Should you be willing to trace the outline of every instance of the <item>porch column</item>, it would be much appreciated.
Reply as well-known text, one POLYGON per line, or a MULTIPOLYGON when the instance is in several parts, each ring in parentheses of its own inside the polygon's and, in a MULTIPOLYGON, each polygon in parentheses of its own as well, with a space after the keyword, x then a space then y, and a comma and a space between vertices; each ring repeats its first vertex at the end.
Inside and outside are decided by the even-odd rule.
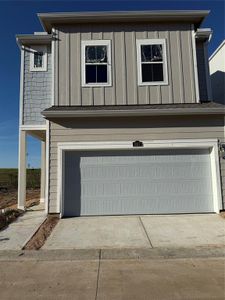
POLYGON ((40 198, 40 202, 45 202, 45 194, 46 178, 46 143, 45 141, 41 141, 41 175, 40 198))
POLYGON ((25 209, 26 191, 26 131, 20 130, 19 133, 19 148, 18 167, 18 209, 22 209, 23 210, 25 209))

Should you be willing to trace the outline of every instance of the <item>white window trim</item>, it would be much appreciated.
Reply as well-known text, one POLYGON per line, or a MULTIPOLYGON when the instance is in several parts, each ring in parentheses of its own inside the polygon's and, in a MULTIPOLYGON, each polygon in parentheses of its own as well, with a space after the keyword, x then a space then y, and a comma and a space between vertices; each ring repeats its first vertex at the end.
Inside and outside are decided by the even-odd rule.
POLYGON ((87 142, 66 142, 57 144, 57 157, 58 161, 57 178, 57 213, 60 213, 60 217, 62 217, 64 213, 63 210, 63 194, 64 196, 63 187, 63 182, 65 151, 71 150, 75 150, 79 151, 82 150, 86 151, 99 150, 123 150, 128 149, 132 151, 143 149, 209 149, 210 151, 211 169, 212 173, 211 173, 213 193, 214 212, 219 213, 222 208, 222 198, 221 189, 220 170, 219 166, 218 143, 218 139, 180 139, 178 140, 159 140, 151 141, 147 140, 143 141, 143 148, 133 148, 133 141, 123 141, 87 142))
POLYGON ((168 77, 167 60, 166 41, 165 39, 138 39, 136 40, 137 52, 137 60, 138 80, 138 85, 141 86, 145 86, 150 85, 155 86, 164 85, 168 85, 168 77), (142 77, 141 58, 141 45, 155 45, 153 44, 158 44, 162 45, 163 49, 163 75, 164 79, 163 81, 147 82, 142 82, 142 77))
POLYGON ((111 71, 112 73, 111 66, 111 40, 85 40, 81 41, 81 60, 82 80, 82 87, 99 87, 112 86, 112 76, 111 71), (86 83, 85 58, 85 47, 90 45, 103 46, 107 46, 107 53, 108 63, 107 61, 108 82, 106 83, 86 83))
POLYGON ((30 48, 30 71, 33 72, 47 71, 47 47, 46 45, 42 45, 40 46, 32 46, 32 48, 30 48), (34 68, 34 53, 40 51, 44 52, 43 53, 43 66, 38 68, 34 68))

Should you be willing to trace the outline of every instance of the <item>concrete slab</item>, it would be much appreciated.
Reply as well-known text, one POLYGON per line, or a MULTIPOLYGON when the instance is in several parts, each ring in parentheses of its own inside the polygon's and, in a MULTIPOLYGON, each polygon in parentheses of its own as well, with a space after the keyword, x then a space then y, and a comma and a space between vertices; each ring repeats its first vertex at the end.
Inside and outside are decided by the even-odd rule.
POLYGON ((144 226, 154 248, 155 247, 185 247, 208 246, 225 245, 225 221, 221 216, 214 214, 201 214, 195 215, 181 215, 159 216, 142 216, 141 219, 144 226))
POLYGON ((84 249, 127 248, 141 248, 150 247, 149 241, 146 235, 143 227, 138 217, 126 216, 124 217, 85 217, 64 219, 60 220, 52 233, 46 242, 42 249, 84 249))
POLYGON ((37 207, 30 208, 24 215, 20 217, 14 222, 9 225, 5 230, 1 231, 0 232, 0 250, 18 250, 22 249, 22 248, 35 232, 45 219, 46 217, 45 211, 42 209, 42 206, 35 206, 37 207))
POLYGON ((224 299, 225 292, 224 281, 225 279, 224 266, 225 268, 224 259, 187 259, 165 260, 139 260, 101 261, 100 265, 98 286, 97 299, 102 300, 108 299, 113 300, 123 300, 170 299, 176 300, 185 299, 224 299))
POLYGON ((35 299, 46 299, 53 300, 60 299, 95 300, 97 282, 98 266, 99 262, 97 261, 48 261, 5 262, 1 262, 0 267, 1 280, 0 281, 1 299, 7 300, 20 299, 26 300, 35 299))

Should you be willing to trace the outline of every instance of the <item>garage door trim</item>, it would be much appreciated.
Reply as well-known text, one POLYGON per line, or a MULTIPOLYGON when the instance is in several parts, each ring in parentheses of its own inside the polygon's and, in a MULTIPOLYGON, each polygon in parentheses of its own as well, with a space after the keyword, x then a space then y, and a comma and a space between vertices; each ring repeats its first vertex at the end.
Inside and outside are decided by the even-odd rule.
POLYGON ((57 173, 58 177, 57 204, 57 211, 62 217, 63 213, 63 206, 62 204, 64 200, 63 197, 64 193, 63 188, 64 188, 63 183, 64 166, 65 152, 70 150, 77 151, 83 150, 87 151, 98 150, 134 150, 132 151, 143 149, 199 149, 211 149, 210 155, 212 174, 213 204, 214 202, 214 212, 219 213, 222 208, 222 203, 221 186, 219 165, 218 146, 218 141, 215 139, 186 139, 184 140, 167 140, 147 141, 143 141, 143 147, 133 147, 133 141, 109 142, 76 142, 58 143, 58 169, 57 173))

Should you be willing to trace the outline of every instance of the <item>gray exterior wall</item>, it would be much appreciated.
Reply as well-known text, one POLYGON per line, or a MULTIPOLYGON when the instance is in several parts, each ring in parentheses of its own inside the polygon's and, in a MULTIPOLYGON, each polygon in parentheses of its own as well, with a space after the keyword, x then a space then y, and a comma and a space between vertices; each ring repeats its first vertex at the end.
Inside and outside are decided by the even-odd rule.
POLYGON ((205 57, 205 53, 206 55, 204 48, 205 47, 204 42, 200 41, 198 42, 196 42, 196 46, 197 62, 198 72, 199 90, 200 100, 205 101, 206 101, 210 98, 209 97, 207 89, 207 76, 209 76, 208 69, 207 71, 206 64, 206 59, 208 63, 208 58, 205 57))
POLYGON ((24 94, 23 101, 23 115, 22 124, 27 125, 36 125, 45 124, 45 120, 41 114, 43 110, 51 106, 52 88, 52 69, 51 54, 51 50, 48 46, 48 60, 47 71, 43 72, 38 71, 34 72, 30 71, 30 55, 29 48, 25 48, 24 67, 24 77, 23 96, 24 94))
POLYGON ((168 24, 160 23, 156 24, 93 24, 56 26, 56 32, 57 40, 55 44, 55 105, 125 105, 188 103, 192 103, 196 102, 196 95, 194 71, 192 29, 191 24, 178 23, 168 24), (81 40, 108 39, 112 41, 112 87, 81 87, 81 40), (136 39, 146 39, 148 38, 165 38, 167 46, 168 76, 169 84, 162 86, 138 86, 137 75, 136 39))
MULTIPOLYGON (((177 117, 171 116, 161 117, 138 117, 110 118, 88 119, 63 119, 60 121, 50 122, 50 152, 49 205, 49 212, 52 213, 56 212, 57 206, 57 168, 58 164, 57 157, 57 143, 62 142, 102 141, 121 141, 175 139, 201 139, 208 138, 219 139, 220 141, 224 141, 224 120, 223 116, 183 116, 177 117)), ((221 173, 222 179, 223 199, 225 199, 225 161, 221 157, 220 162, 221 173)))

